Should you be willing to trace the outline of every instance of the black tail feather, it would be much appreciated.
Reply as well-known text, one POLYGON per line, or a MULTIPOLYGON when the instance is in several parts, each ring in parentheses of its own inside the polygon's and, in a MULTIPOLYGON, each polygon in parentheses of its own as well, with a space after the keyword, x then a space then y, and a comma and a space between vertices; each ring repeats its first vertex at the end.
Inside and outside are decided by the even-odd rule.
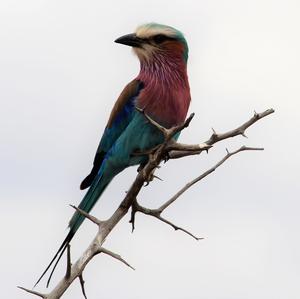
POLYGON ((46 287, 48 288, 49 285, 53 274, 61 258, 67 247, 69 243, 66 243, 59 256, 55 264, 54 265, 52 270, 47 281, 47 283, 46 287))
MULTIPOLYGON (((68 245, 74 236, 76 232, 84 220, 85 218, 83 215, 76 211, 70 221, 69 224, 70 231, 69 232, 56 253, 44 271, 35 284, 34 287, 38 284, 45 275, 48 272, 52 265, 54 265, 47 282, 47 288, 49 284, 53 274, 63 254, 66 250, 68 245)), ((101 173, 97 178, 93 180, 92 186, 90 187, 79 205, 81 209, 88 213, 93 207, 115 174, 111 178, 111 176, 106 177, 102 181, 103 177, 101 173)))
POLYGON ((49 284, 54 271, 58 263, 61 258, 67 247, 67 246, 75 234, 71 229, 68 234, 64 240, 56 253, 44 271, 35 284, 34 287, 37 285, 48 271, 52 265, 55 261, 58 256, 58 258, 47 282, 47 288, 49 284))
POLYGON ((97 150, 97 152, 94 159, 93 167, 90 173, 82 182, 80 186, 80 189, 83 190, 89 187, 92 183, 94 179, 97 175, 101 166, 106 153, 102 151, 98 152, 97 150))

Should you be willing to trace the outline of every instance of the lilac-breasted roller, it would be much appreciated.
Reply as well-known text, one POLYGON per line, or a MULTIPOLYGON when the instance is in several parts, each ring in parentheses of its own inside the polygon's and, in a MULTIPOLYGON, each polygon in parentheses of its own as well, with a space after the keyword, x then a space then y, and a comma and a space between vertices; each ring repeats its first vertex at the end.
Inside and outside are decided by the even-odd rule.
MULTIPOLYGON (((127 167, 140 164, 144 165, 147 161, 147 157, 134 155, 134 152, 143 152, 150 149, 163 142, 163 135, 154 125, 149 122, 140 110, 161 125, 167 128, 180 124, 185 121, 190 102, 190 91, 187 73, 188 47, 186 40, 181 32, 172 27, 154 23, 139 26, 134 34, 125 35, 115 40, 116 43, 131 46, 140 60, 140 71, 137 77, 128 84, 121 93, 112 110, 96 153, 91 173, 84 179, 80 186, 81 189, 89 188, 78 207, 87 212, 91 210, 105 189, 115 176, 127 167)), ((37 284, 55 261, 56 261, 48 282, 57 264, 72 238, 85 218, 76 211, 69 223, 69 232, 52 260, 37 282, 37 284)), ((174 137, 178 138, 179 134, 174 137)))

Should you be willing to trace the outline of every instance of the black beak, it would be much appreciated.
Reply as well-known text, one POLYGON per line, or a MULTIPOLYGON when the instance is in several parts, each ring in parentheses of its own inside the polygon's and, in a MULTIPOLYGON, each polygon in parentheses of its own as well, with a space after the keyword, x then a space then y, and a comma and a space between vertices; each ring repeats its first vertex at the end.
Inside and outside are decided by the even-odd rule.
POLYGON ((128 34, 123 36, 122 36, 116 39, 115 42, 118 43, 134 47, 141 47, 143 42, 143 40, 137 37, 136 34, 128 34))

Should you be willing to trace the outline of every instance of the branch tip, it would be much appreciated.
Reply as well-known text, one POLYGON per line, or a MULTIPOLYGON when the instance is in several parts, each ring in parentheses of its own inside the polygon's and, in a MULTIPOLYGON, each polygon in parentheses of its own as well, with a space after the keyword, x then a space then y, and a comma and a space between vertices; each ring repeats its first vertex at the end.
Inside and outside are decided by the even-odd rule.
POLYGON ((101 253, 107 254, 108 255, 120 261, 133 270, 135 270, 135 268, 133 267, 125 260, 118 254, 115 253, 105 248, 101 247, 98 252, 101 253))
POLYGON ((248 138, 248 137, 245 133, 245 131, 241 131, 241 133, 240 133, 244 138, 248 138))
POLYGON ((86 296, 85 288, 84 286, 85 282, 83 278, 83 274, 82 273, 79 275, 79 279, 81 287, 82 293, 85 299, 87 299, 87 294, 86 296))
POLYGON ((95 217, 86 212, 79 208, 73 205, 69 205, 73 208, 79 213, 92 222, 98 225, 99 227, 103 222, 98 219, 95 217))
POLYGON ((46 299, 46 295, 32 290, 30 290, 26 288, 19 286, 16 287, 22 290, 31 294, 35 295, 44 299, 46 299))
POLYGON ((195 114, 196 113, 191 113, 190 115, 186 120, 184 124, 184 128, 188 127, 193 118, 194 118, 195 114))
POLYGON ((153 178, 155 178, 161 181, 162 181, 164 180, 159 177, 155 175, 153 175, 153 178))

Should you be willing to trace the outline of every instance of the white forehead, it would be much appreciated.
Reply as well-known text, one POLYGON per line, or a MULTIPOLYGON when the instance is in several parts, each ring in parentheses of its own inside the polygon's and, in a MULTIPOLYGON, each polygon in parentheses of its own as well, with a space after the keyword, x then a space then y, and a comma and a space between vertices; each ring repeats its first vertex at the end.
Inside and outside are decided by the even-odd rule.
POLYGON ((141 38, 148 38, 155 35, 161 34, 172 37, 176 36, 176 32, 177 33, 175 29, 171 27, 155 24, 145 24, 147 25, 142 25, 137 28, 135 33, 136 33, 137 36, 141 38))

